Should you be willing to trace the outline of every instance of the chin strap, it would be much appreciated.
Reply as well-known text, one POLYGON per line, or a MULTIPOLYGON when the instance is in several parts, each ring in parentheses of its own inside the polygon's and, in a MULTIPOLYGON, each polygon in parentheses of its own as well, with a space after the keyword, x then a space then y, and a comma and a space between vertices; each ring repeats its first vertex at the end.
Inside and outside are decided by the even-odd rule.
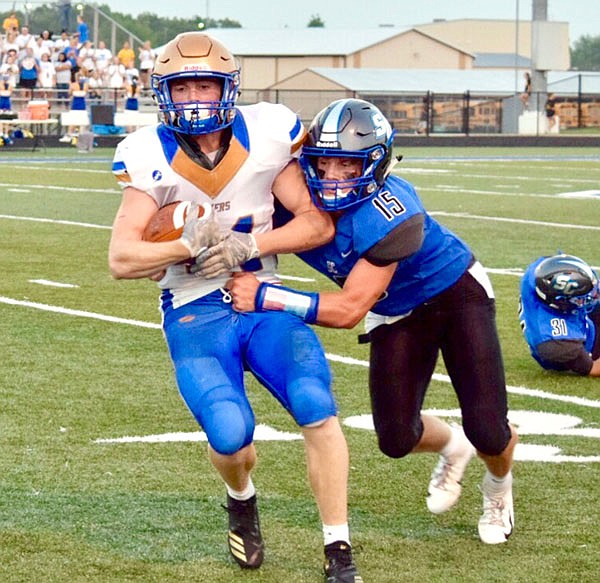
POLYGON ((316 323, 319 301, 319 293, 302 292, 281 286, 264 282, 260 284, 256 294, 255 301, 256 311, 284 311, 294 314, 310 324, 316 323))

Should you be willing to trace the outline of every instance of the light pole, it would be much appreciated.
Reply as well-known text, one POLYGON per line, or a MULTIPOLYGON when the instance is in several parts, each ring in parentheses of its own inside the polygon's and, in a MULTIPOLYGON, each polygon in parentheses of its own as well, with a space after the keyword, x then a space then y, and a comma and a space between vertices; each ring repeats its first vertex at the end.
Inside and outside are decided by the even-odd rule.
POLYGON ((26 2, 25 4, 24 2, 25 20, 25 26, 29 26, 29 17, 32 6, 32 4, 28 2, 26 2))
POLYGON ((519 68, 518 64, 519 60, 519 0, 516 0, 515 23, 515 58, 514 62, 515 70, 515 95, 518 95, 519 91, 519 68))

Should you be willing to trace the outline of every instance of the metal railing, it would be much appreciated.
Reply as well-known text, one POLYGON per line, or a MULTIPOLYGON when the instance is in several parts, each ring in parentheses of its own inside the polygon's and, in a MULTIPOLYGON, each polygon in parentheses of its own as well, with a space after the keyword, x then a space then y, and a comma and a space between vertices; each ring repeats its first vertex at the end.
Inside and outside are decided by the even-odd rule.
MULTIPOLYGON (((489 95, 466 92, 462 94, 435 94, 431 92, 423 94, 360 94, 347 91, 274 91, 244 90, 238 102, 240 105, 262 101, 283 103, 298 113, 304 124, 308 125, 316 114, 333 100, 348 97, 358 97, 372 102, 381 109, 399 134, 422 134, 426 135, 445 134, 505 134, 518 133, 518 118, 527 113, 517 95, 489 95), (512 126, 509 122, 513 116, 515 120, 512 126)), ((584 96, 572 95, 556 96, 556 114, 559 118, 561 131, 578 128, 600 128, 600 94, 588 94, 584 96)), ((29 101, 43 99, 49 102, 51 116, 59 117, 60 112, 70 109, 70 98, 65 90, 36 88, 32 90, 16 88, 11 95, 12 110, 16 113, 26 109, 29 101)), ((86 98, 88 107, 97 104, 111 104, 115 112, 123 111, 127 96, 126 90, 103 87, 89 91, 86 98)), ((156 104, 149 89, 144 89, 138 96, 140 111, 156 112, 156 104)), ((529 112, 537 111, 540 117, 544 115, 542 95, 533 95, 529 98, 529 112)))

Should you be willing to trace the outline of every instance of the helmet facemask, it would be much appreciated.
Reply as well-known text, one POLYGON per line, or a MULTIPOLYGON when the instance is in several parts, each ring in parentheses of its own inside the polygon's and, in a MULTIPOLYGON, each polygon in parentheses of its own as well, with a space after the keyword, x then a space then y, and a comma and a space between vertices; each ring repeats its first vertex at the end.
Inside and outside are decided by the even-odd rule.
POLYGON ((157 98, 159 109, 165 125, 177 132, 194 135, 210 133, 224 128, 232 124, 235 116, 235 104, 238 92, 239 82, 239 74, 233 75, 214 72, 205 73, 197 72, 188 72, 169 75, 159 78, 152 76, 152 88, 157 98), (171 92, 171 84, 175 81, 183 78, 198 79, 206 78, 218 81, 222 87, 220 99, 216 101, 200 101, 178 102, 174 101, 171 92))
POLYGON ((368 102, 357 99, 343 99, 335 101, 318 113, 309 127, 307 141, 303 147, 300 162, 305 174, 311 196, 316 206, 327 211, 343 210, 360 203, 376 194, 382 187, 391 169, 392 147, 394 132, 389 123, 378 108, 368 102), (334 180, 326 178, 319 166, 319 158, 343 158, 360 161, 360 169, 356 176, 340 178, 334 180))
POLYGON ((304 147, 300 162, 306 175, 308 187, 316 206, 327 211, 343 210, 361 202, 375 193, 380 187, 375 177, 378 168, 385 158, 385 148, 379 145, 364 151, 349 151, 310 147, 304 147), (357 160, 360 162, 360 169, 356 176, 334 180, 324 178, 322 170, 319 169, 319 161, 320 157, 357 160))
POLYGON ((197 135, 215 132, 231 125, 235 117, 235 103, 239 93, 240 73, 234 56, 217 40, 204 33, 197 32, 181 33, 167 44, 157 59, 151 79, 151 85, 158 104, 163 123, 172 130, 186 134, 197 135), (193 101, 183 102, 175 100, 171 90, 176 82, 186 79, 202 80, 210 79, 218 82, 221 88, 219 99, 214 101, 193 101))

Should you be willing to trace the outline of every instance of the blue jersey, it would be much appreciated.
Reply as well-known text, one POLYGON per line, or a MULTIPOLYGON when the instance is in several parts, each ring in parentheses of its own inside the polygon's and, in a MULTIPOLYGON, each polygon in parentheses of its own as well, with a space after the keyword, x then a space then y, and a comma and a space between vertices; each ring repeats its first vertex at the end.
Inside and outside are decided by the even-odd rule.
POLYGON ((298 254, 307 263, 326 276, 342 285, 356 263, 367 251, 408 220, 417 215, 424 215, 424 237, 421 247, 413 254, 399 261, 394 275, 383 297, 374 306, 371 311, 384 316, 393 316, 407 313, 450 287, 464 274, 472 260, 472 252, 461 239, 430 216, 426 211, 413 186, 401 178, 390 175, 377 195, 345 211, 338 219, 334 241, 324 246, 298 254))
POLYGON ((528 267, 521 281, 521 301, 519 317, 522 330, 533 357, 543 368, 553 370, 565 370, 565 365, 545 360, 540 356, 538 349, 541 344, 550 341, 573 341, 582 343, 588 353, 592 353, 595 337, 595 325, 583 309, 568 313, 562 312, 549 307, 539 299, 535 290, 535 281, 534 272, 536 267, 546 257, 540 257, 528 267))

